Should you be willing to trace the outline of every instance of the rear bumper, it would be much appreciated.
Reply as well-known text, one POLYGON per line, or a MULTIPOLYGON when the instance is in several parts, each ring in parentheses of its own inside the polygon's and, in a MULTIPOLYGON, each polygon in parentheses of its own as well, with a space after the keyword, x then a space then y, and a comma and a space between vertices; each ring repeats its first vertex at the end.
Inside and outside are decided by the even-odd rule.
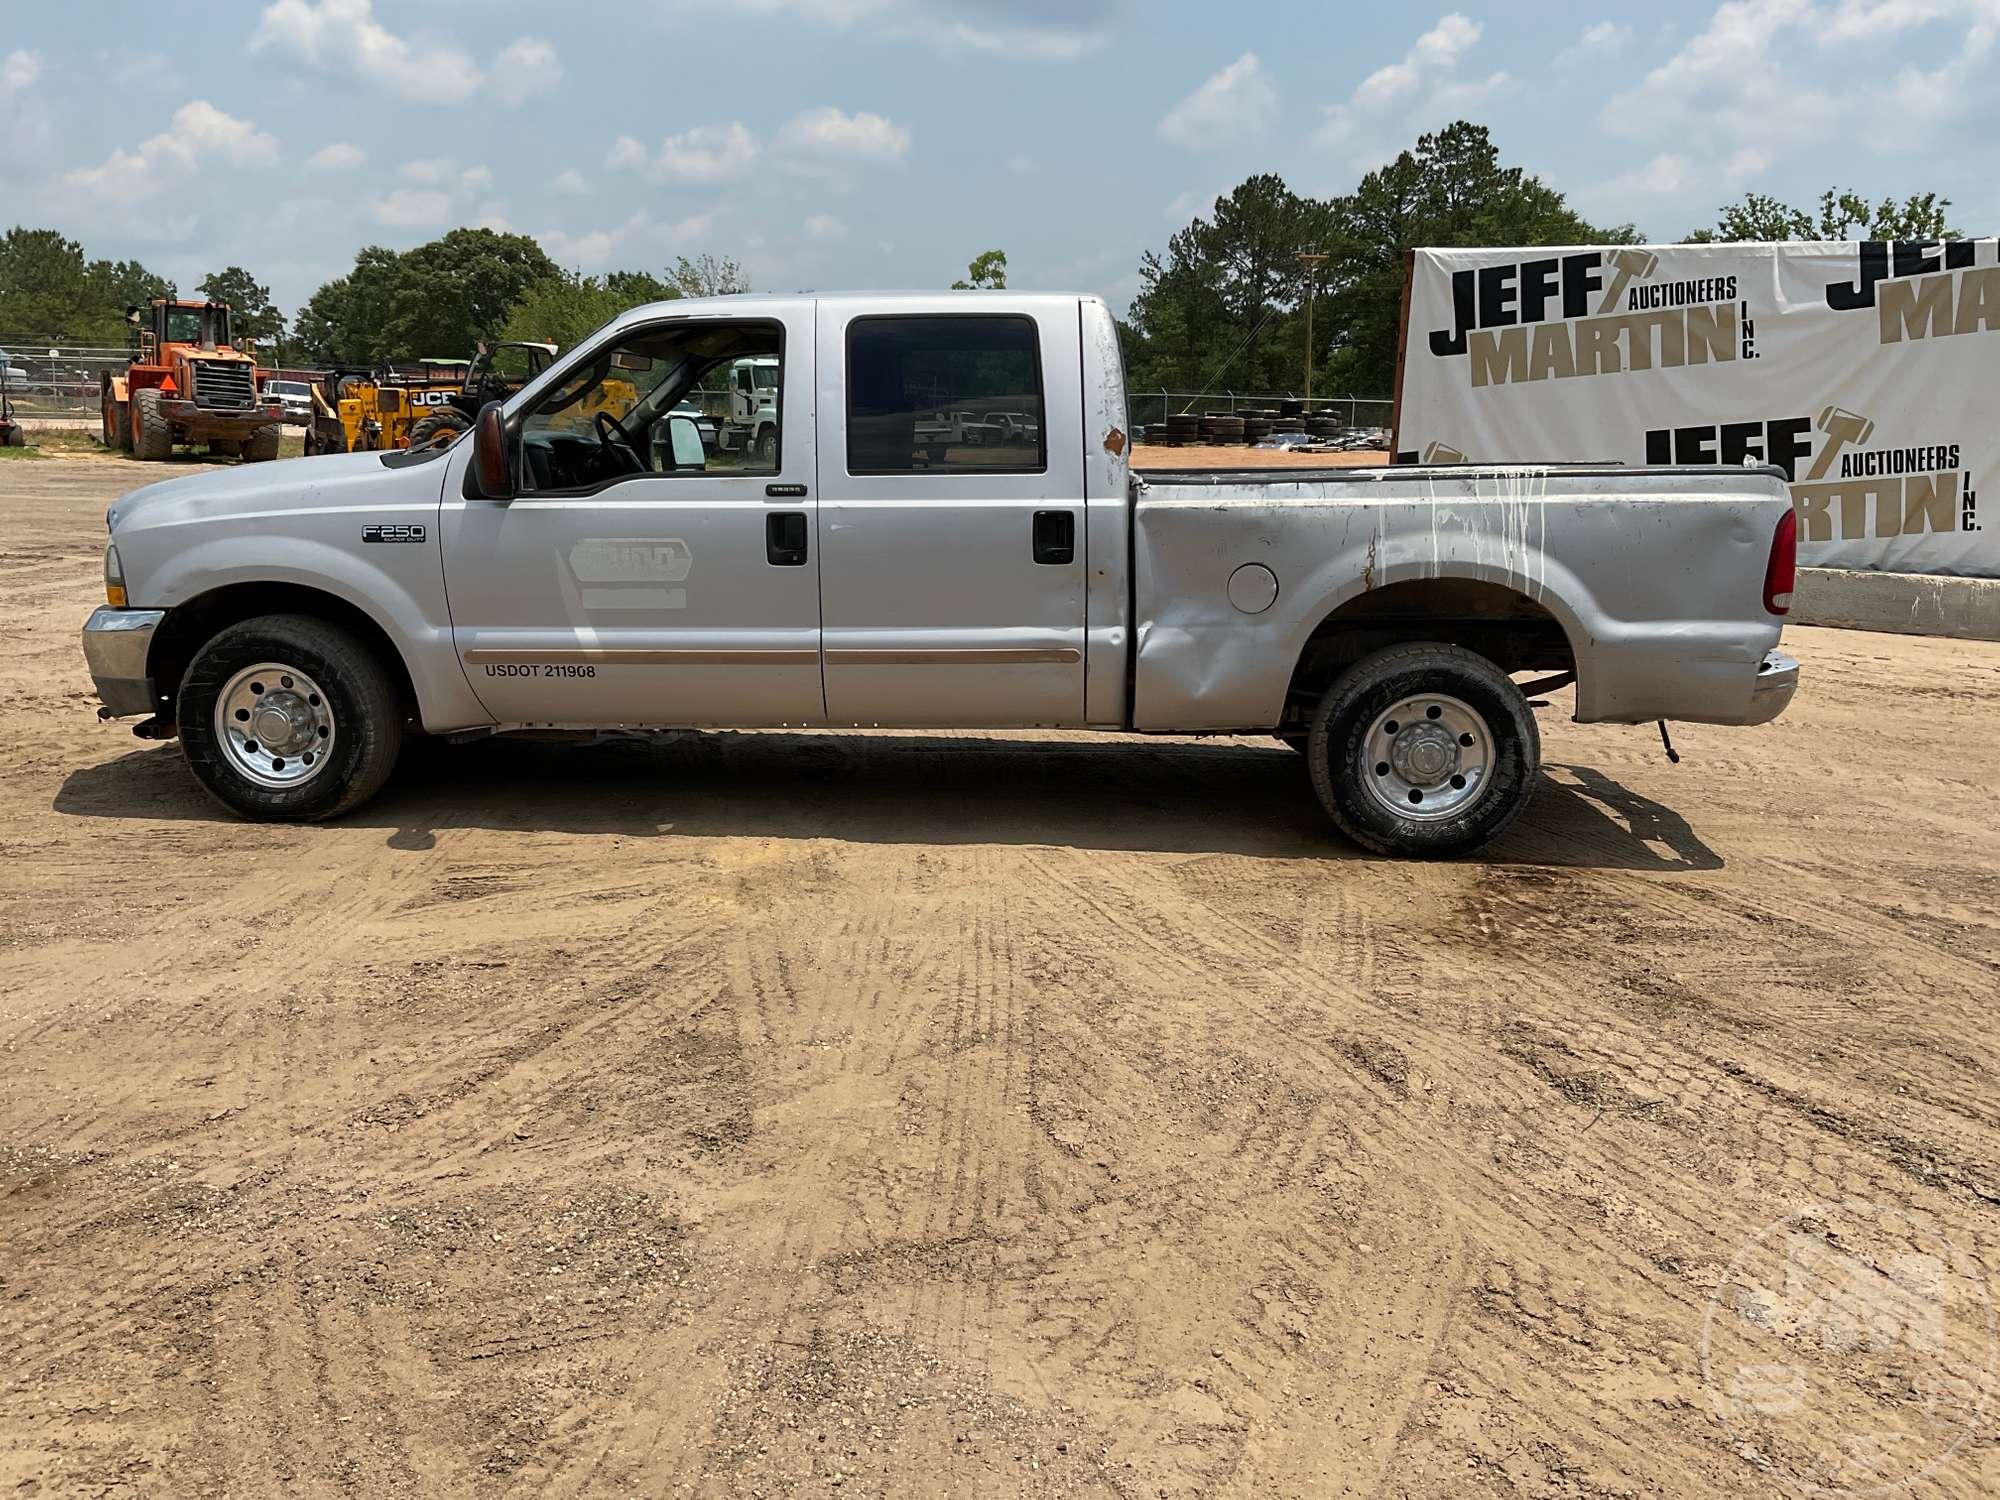
POLYGON ((1792 700, 1798 686, 1799 666, 1797 661, 1776 650, 1767 653, 1760 664, 1751 696, 1748 716, 1739 721, 1746 725, 1764 724, 1778 717, 1792 700))
POLYGON ((95 687, 109 717, 155 713, 158 708, 157 695, 147 669, 152 639, 166 611, 159 610, 125 609, 101 606, 91 614, 82 631, 83 652, 95 687))

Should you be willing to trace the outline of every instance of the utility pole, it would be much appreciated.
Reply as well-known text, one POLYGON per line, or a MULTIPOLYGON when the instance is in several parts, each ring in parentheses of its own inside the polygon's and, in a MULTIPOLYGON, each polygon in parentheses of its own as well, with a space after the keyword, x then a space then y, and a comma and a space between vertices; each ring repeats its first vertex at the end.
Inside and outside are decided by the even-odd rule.
POLYGON ((1296 257, 1308 270, 1308 314, 1305 347, 1304 395, 1305 409, 1309 415, 1312 392, 1313 358, 1313 316, 1318 268, 1329 256, 1327 252, 1308 251, 1297 253, 1296 257))

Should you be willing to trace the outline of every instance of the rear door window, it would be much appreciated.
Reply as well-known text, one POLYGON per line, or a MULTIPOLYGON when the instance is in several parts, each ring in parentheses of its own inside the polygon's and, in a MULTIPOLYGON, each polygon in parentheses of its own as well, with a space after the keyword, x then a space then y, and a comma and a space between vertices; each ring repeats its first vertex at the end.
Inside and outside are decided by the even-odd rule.
POLYGON ((1047 468, 1043 389, 1036 324, 1026 315, 973 315, 859 317, 849 325, 847 343, 847 468, 851 474, 956 473, 1037 473, 1047 468))

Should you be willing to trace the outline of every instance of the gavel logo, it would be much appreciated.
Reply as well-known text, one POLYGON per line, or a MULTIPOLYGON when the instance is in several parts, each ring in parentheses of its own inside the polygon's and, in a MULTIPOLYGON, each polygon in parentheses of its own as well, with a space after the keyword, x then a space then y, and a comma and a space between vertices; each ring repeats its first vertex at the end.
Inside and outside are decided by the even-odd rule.
POLYGON ((1658 257, 1655 253, 1634 249, 1619 249, 1611 252, 1605 259, 1615 272, 1598 310, 1599 316, 1611 313, 1631 280, 1651 278, 1658 265, 1658 257))
POLYGON ((1816 425, 1828 438, 1805 477, 1805 483, 1822 479, 1843 447, 1850 443, 1857 445, 1867 444, 1876 427, 1872 419, 1832 405, 1821 409, 1816 425))

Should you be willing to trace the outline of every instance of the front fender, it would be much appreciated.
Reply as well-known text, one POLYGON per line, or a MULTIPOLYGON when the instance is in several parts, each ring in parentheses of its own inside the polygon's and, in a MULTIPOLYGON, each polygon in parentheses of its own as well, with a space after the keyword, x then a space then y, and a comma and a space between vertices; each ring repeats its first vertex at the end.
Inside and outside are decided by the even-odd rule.
POLYGON ((415 692, 422 724, 432 732, 491 723, 491 718, 471 692, 458 661, 440 589, 414 587, 409 572, 427 573, 431 584, 440 578, 435 534, 428 545, 380 549, 410 556, 391 566, 377 565, 337 546, 307 539, 287 539, 278 558, 268 538, 216 536, 173 551, 151 573, 146 584, 147 607, 171 610, 194 599, 234 585, 290 585, 335 597, 373 620, 401 656, 415 692))

